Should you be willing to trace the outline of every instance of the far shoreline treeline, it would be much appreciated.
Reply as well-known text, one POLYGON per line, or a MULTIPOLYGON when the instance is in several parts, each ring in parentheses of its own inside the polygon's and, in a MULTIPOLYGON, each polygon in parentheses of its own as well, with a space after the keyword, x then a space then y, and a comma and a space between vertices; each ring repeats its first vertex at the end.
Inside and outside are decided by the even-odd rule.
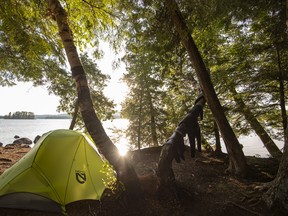
MULTIPOLYGON (((73 118, 69 115, 64 113, 65 114, 46 114, 36 115, 32 112, 21 111, 21 112, 18 111, 12 114, 11 112, 7 115, 1 116, 0 114, 0 119, 18 119, 23 120, 40 119, 71 119, 73 118), (29 113, 31 114, 28 114, 29 113)), ((120 119, 121 117, 121 113, 119 112, 117 112, 113 114, 113 119, 120 119)))
POLYGON ((71 119, 72 117, 70 115, 66 114, 48 114, 36 115, 32 112, 20 111, 19 111, 12 113, 10 112, 8 115, 0 116, 0 119, 21 119, 25 120, 38 119, 71 119))

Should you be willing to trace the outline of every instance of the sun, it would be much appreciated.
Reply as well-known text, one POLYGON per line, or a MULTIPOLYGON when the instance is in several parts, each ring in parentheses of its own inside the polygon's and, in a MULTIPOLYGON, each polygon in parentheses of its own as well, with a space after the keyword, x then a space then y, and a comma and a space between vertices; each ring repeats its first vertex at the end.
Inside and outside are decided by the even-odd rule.
POLYGON ((128 151, 127 140, 123 138, 121 138, 117 144, 116 146, 117 146, 119 153, 121 156, 125 156, 126 155, 128 151))

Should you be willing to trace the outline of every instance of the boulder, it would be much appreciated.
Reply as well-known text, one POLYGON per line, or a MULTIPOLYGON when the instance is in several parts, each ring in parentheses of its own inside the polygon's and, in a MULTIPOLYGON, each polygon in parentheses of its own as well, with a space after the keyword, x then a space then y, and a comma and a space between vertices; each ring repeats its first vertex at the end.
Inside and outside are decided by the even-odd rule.
POLYGON ((9 149, 22 148, 30 148, 32 147, 28 144, 21 144, 23 143, 19 144, 20 143, 16 144, 8 144, 4 146, 5 149, 9 149))
POLYGON ((20 138, 17 134, 16 136, 15 134, 14 139, 19 139, 20 138))
POLYGON ((39 135, 38 135, 34 138, 34 142, 33 140, 34 144, 36 144, 38 140, 39 140, 41 136, 39 135))
POLYGON ((23 138, 16 139, 13 143, 14 144, 32 144, 32 141, 28 138, 23 137, 23 138))

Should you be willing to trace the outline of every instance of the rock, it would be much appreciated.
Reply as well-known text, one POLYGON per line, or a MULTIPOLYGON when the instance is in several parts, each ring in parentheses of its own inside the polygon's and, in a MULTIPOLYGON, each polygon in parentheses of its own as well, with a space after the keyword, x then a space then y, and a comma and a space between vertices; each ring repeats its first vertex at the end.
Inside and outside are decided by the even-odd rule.
POLYGON ((32 144, 32 141, 28 138, 23 137, 25 138, 20 138, 15 140, 13 143, 14 144, 32 144))
POLYGON ((0 141, 0 147, 4 146, 3 145, 2 141, 1 143, 0 141))
POLYGON ((22 144, 18 147, 23 148, 31 148, 29 144, 22 144))
POLYGON ((41 136, 39 135, 37 135, 34 140, 34 142, 33 140, 34 144, 36 144, 38 140, 39 140, 41 136))
POLYGON ((6 149, 13 149, 15 145, 13 144, 8 144, 3 147, 6 149))
POLYGON ((14 136, 15 139, 19 139, 20 137, 17 135, 14 136))
POLYGON ((12 143, 14 144, 8 144, 4 146, 5 149, 9 149, 22 148, 31 148, 30 145, 31 144, 16 143, 17 144, 12 143))
POLYGON ((0 158, 0 161, 3 162, 12 162, 12 160, 10 159, 4 158, 0 158))

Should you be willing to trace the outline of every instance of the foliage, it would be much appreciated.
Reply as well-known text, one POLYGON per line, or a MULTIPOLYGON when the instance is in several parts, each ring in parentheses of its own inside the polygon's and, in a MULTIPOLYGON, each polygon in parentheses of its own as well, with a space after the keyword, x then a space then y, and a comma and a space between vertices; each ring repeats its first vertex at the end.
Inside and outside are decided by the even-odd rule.
POLYGON ((135 2, 129 6, 122 2, 125 6, 126 22, 128 19, 129 24, 126 31, 127 42, 125 48, 126 54, 124 58, 126 65, 127 72, 123 78, 130 88, 130 92, 123 105, 123 115, 130 120, 130 126, 127 132, 131 139, 131 143, 137 143, 138 147, 153 146, 153 124, 155 124, 157 136, 157 143, 164 143, 168 136, 173 132, 179 121, 192 106, 193 94, 198 93, 198 88, 197 83, 193 76, 182 47, 179 43, 179 39, 175 32, 171 35, 170 28, 170 23, 166 23, 167 18, 160 4, 155 3, 139 4, 135 2))
MULTIPOLYGON (((53 19, 53 15, 48 9, 46 1, 30 0, 32 1, 5 0, 0 3, 1 16, 0 14, 0 54, 1 58, 0 65, 0 85, 14 85, 16 81, 33 81, 34 85, 46 85, 50 93, 60 96, 61 100, 58 110, 64 111, 70 114, 73 112, 77 95, 76 94, 74 84, 71 77, 71 73, 67 68, 62 45, 58 34, 58 30, 53 19)), ((101 58, 101 53, 98 46, 99 40, 108 34, 107 30, 114 25, 114 15, 111 10, 112 1, 106 1, 96 5, 95 3, 88 1, 73 1, 62 2, 68 12, 70 25, 73 31, 75 42, 81 50, 85 51, 89 45, 94 47, 89 52, 94 54, 94 57, 101 58)), ((82 58, 82 63, 87 71, 91 92, 93 102, 100 119, 107 119, 112 117, 114 104, 104 96, 103 91, 109 76, 105 75, 98 69, 94 60, 89 59, 88 54, 83 51, 82 58)))
POLYGON ((0 52, 1 59, 0 66, 0 85, 13 85, 15 80, 22 81, 33 81, 40 84, 51 71, 48 65, 52 59, 59 64, 64 64, 64 59, 59 41, 55 36, 57 32, 53 25, 51 27, 47 28, 50 22, 44 18, 45 16, 42 11, 45 11, 42 6, 33 1, 4 0, 0 4, 0 52))
POLYGON ((113 165, 111 165, 107 162, 106 161, 103 165, 102 170, 101 168, 100 172, 105 174, 106 178, 106 180, 103 180, 105 187, 111 189, 109 190, 113 191, 117 188, 114 187, 117 180, 115 171, 114 170, 112 166, 113 165))
MULTIPOLYGON (((260 5, 256 2, 240 1, 229 2, 225 0, 219 1, 202 1, 188 0, 179 2, 181 10, 207 66, 210 70, 212 81, 230 122, 238 136, 250 134, 253 130, 237 107, 229 90, 231 87, 236 88, 247 106, 274 138, 282 139, 283 133, 281 126, 282 120, 280 106, 279 78, 281 74, 285 86, 287 83, 286 73, 287 65, 287 37, 285 33, 285 6, 284 1, 277 1, 265 0, 260 5), (275 129, 281 133, 275 133, 275 129)), ((191 107, 198 92, 198 86, 193 69, 189 63, 187 56, 171 23, 162 4, 151 1, 122 1, 122 11, 125 17, 122 29, 127 29, 124 33, 127 39, 125 60, 127 67, 127 73, 124 79, 130 88, 130 93, 124 104, 123 112, 131 123, 128 133, 133 143, 137 143, 140 128, 141 130, 141 140, 148 140, 143 143, 150 145, 151 133, 149 127, 149 110, 148 101, 144 96, 153 89, 152 96, 157 90, 158 98, 153 103, 155 110, 159 110, 155 117, 163 120, 157 125, 159 138, 162 130, 167 138, 179 121, 191 107)), ((211 140, 213 136, 213 119, 208 109, 202 123, 202 130, 205 139, 211 140)), ((287 102, 287 87, 283 98, 287 102)))
POLYGON ((4 116, 4 119, 35 119, 35 116, 33 112, 21 111, 16 111, 18 112, 11 113, 11 112, 7 115, 4 116))
MULTIPOLYGON (((123 104, 123 116, 129 119, 131 124, 127 132, 133 144, 138 147, 163 143, 176 127, 179 121, 192 106, 199 89, 198 81, 177 34, 162 2, 148 1, 113 1, 68 0, 60 1, 68 13, 69 23, 73 32, 74 39, 82 54, 82 62, 87 72, 95 109, 101 119, 107 119, 113 114, 111 101, 103 96, 102 91, 108 78, 98 70, 93 59, 85 53, 88 48, 96 59, 102 57, 98 46, 100 40, 109 40, 115 49, 123 46, 125 50, 124 60, 127 70, 124 79, 131 91, 123 104)), ((248 134, 253 130, 241 113, 228 89, 235 88, 247 106, 265 128, 269 129, 270 135, 279 138, 283 137, 283 128, 282 123, 285 119, 286 106, 280 108, 281 100, 287 103, 287 88, 281 94, 280 83, 287 86, 287 39, 285 21, 285 0, 242 1, 237 0, 232 3, 228 0, 208 1, 187 0, 179 2, 179 6, 204 60, 211 73, 211 77, 218 96, 237 135, 248 134)), ((47 84, 49 91, 61 97, 59 110, 66 111, 71 115, 75 106, 76 97, 70 73, 66 65, 63 50, 51 12, 47 10, 46 1, 33 0, 29 1, 5 0, 0 2, 0 85, 12 85, 17 81, 33 81, 35 85, 47 84)), ((213 139, 213 118, 207 107, 206 115, 202 123, 202 132, 207 140, 213 139)))
MULTIPOLYGON (((231 14, 236 14, 230 18, 230 22, 226 22, 226 27, 225 32, 221 32, 218 37, 226 42, 217 45, 219 51, 216 60, 211 67, 211 71, 216 81, 215 83, 221 84, 219 91, 226 98, 225 105, 229 111, 230 120, 234 123, 234 128, 241 134, 247 134, 251 129, 249 125, 245 124, 245 120, 239 113, 238 107, 234 104, 230 94, 227 90, 231 87, 236 88, 242 98, 244 99, 245 103, 263 125, 266 129, 270 129, 270 135, 279 139, 283 138, 283 129, 281 123, 282 121, 280 105, 280 82, 285 82, 282 74, 286 74, 287 44, 287 38, 285 35, 285 14, 283 17, 283 12, 284 8, 280 1, 265 1, 263 5, 250 3, 251 7, 247 8, 241 4, 230 7, 231 14), (239 10, 243 11, 241 15, 236 12, 239 10), (276 135, 275 131, 282 131, 276 135), (227 82, 220 82, 224 80, 227 82)), ((287 90, 283 99, 287 101, 287 90)))
MULTIPOLYGON (((97 67, 97 63, 89 57, 87 53, 81 54, 81 59, 82 63, 87 75, 88 83, 89 83, 91 96, 93 103, 94 108, 97 113, 99 118, 103 120, 111 119, 113 114, 115 113, 114 109, 114 103, 106 97, 103 92, 106 86, 106 82, 109 78, 109 76, 102 73, 97 67)), ((78 103, 74 104, 77 100, 77 93, 74 89, 74 84, 71 75, 71 73, 64 69, 58 68, 57 72, 57 66, 55 66, 55 73, 57 73, 60 78, 51 80, 48 90, 56 95, 60 95, 60 104, 58 108, 59 110, 64 111, 71 115, 73 115, 74 110, 78 103)), ((84 126, 81 115, 77 114, 77 121, 78 127, 82 128, 84 126)))

